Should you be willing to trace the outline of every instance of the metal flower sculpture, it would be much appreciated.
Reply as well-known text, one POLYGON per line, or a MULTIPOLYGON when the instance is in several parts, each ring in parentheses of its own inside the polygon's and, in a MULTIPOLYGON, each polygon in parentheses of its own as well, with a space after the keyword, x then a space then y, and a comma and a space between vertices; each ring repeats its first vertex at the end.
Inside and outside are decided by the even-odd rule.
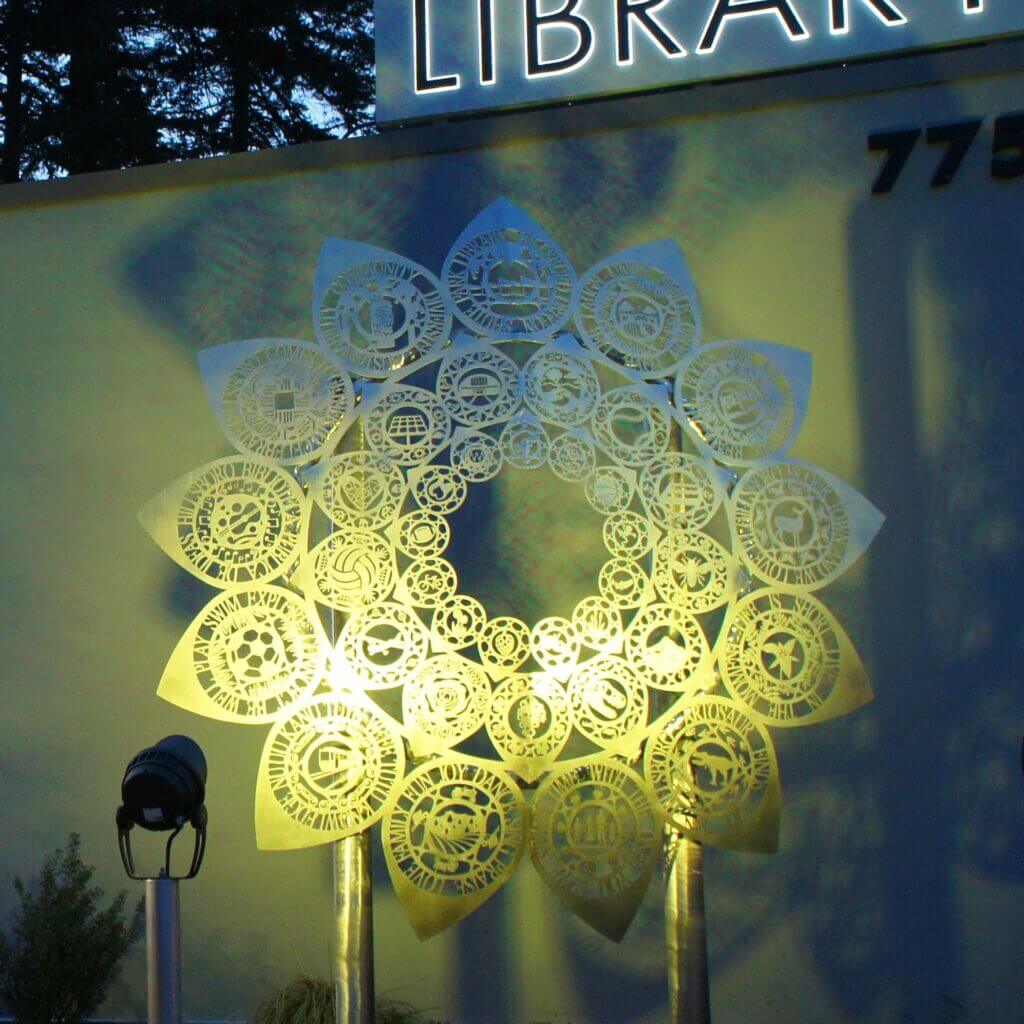
POLYGON ((382 822, 383 847, 397 893, 418 935, 432 935, 476 908, 506 881, 526 850, 547 884, 581 917, 613 939, 623 935, 650 880, 666 827, 706 843, 768 851, 777 844, 780 790, 769 728, 814 725, 871 699, 862 664, 842 629, 814 592, 834 580, 866 549, 883 518, 863 497, 824 470, 785 457, 801 426, 810 386, 810 356, 786 346, 748 341, 701 342, 697 295, 677 245, 660 241, 615 254, 578 278, 571 263, 539 225, 503 199, 483 211, 455 242, 439 276, 398 255, 354 241, 327 239, 317 267, 313 298, 315 344, 286 338, 225 344, 199 354, 202 375, 217 417, 238 453, 188 474, 143 508, 141 521, 170 557, 220 592, 197 616, 171 657, 157 692, 181 707, 224 721, 272 725, 259 769, 255 815, 259 846, 277 850, 330 842, 382 822), (578 486, 601 517, 607 560, 570 618, 493 617, 460 583, 445 553, 452 536, 449 516, 505 467, 549 471, 578 486))

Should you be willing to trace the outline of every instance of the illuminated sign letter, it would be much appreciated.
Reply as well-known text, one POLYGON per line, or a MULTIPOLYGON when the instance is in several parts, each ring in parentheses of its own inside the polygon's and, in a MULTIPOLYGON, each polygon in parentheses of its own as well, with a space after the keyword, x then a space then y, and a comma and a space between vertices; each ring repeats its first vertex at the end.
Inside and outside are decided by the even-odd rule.
POLYGON ((586 19, 573 13, 581 0, 565 0, 559 10, 542 14, 538 9, 542 0, 525 0, 527 78, 566 73, 585 63, 591 54, 594 42, 592 27, 586 19), (541 35, 544 30, 565 28, 575 33, 577 38, 576 48, 567 56, 544 62, 541 56, 541 35))
POLYGON ((415 92, 420 93, 458 89, 460 85, 460 76, 456 74, 432 77, 430 71, 430 23, 429 0, 415 0, 413 15, 414 29, 414 60, 415 92))
POLYGON ((622 65, 632 64, 632 41, 635 21, 669 58, 686 56, 686 50, 655 17, 655 11, 664 5, 668 0, 616 0, 617 64, 622 65))
POLYGON ((495 47, 493 25, 493 6, 494 0, 479 0, 479 53, 480 83, 488 86, 495 82, 495 47))
POLYGON ((743 18, 763 14, 773 14, 780 20, 790 39, 794 41, 808 39, 810 35, 793 6, 792 0, 716 0, 716 5, 709 19, 697 49, 697 53, 709 53, 715 50, 721 30, 727 19, 743 18))
MULTIPOLYGON (((872 14, 888 27, 907 24, 907 18, 895 5, 887 0, 862 0, 872 14)), ((849 31, 848 12, 849 0, 831 0, 831 17, 830 30, 833 35, 845 34, 849 31)))

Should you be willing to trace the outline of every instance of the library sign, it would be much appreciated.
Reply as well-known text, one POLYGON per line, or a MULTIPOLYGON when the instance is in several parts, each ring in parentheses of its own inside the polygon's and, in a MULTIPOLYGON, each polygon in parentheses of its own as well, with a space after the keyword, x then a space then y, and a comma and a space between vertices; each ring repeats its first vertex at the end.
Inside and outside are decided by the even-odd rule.
POLYGON ((376 0, 377 112, 379 121, 387 122, 625 92, 846 61, 876 55, 976 41, 1024 31, 1023 0, 376 0))

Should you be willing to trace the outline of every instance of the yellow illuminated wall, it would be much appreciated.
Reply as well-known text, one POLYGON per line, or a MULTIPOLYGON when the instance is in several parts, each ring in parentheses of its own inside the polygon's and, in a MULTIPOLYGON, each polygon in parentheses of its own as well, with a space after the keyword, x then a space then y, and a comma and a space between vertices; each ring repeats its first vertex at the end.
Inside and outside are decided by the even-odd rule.
MULTIPOLYGON (((8 702, 4 749, 9 835, 1 856, 5 874, 28 874, 65 832, 77 828, 107 890, 122 885, 114 850, 113 811, 123 765, 137 749, 172 731, 193 734, 210 758, 211 843, 206 867, 183 891, 186 1014, 193 1017, 245 1016, 266 991, 298 972, 327 973, 330 895, 327 849, 257 853, 251 800, 265 732, 194 717, 153 696, 168 655, 211 594, 168 561, 137 525, 135 512, 172 479, 230 453, 201 387, 196 352, 240 338, 312 338, 309 299, 324 237, 356 238, 437 269, 464 226, 498 194, 544 225, 579 269, 654 238, 673 238, 687 257, 704 315, 704 338, 782 342, 812 353, 814 378, 804 427, 790 454, 845 479, 889 516, 871 551, 823 595, 865 658, 877 700, 849 718, 775 736, 786 800, 778 855, 710 853, 706 861, 714 1010, 721 1020, 791 1021, 1016 1020, 1020 1006, 1018 903, 1024 881, 1019 793, 1019 632, 1013 604, 1022 540, 1019 523, 1020 364, 1015 333, 1021 320, 1020 183, 989 177, 992 118, 1013 108, 1022 78, 993 79, 661 123, 647 127, 384 160, 347 155, 305 171, 277 157, 257 177, 80 200, 34 202, 30 185, 0 215, 4 429, 4 616, 8 702), (989 118, 952 186, 929 188, 935 153, 922 142, 891 196, 870 196, 879 157, 866 152, 866 136, 887 127, 951 122, 966 115, 989 118)), ((485 906, 447 933, 421 945, 403 917, 380 864, 376 900, 378 989, 449 1020, 654 1021, 665 1014, 659 886, 654 884, 620 947, 587 930, 523 871, 485 906)), ((508 475, 495 490, 481 543, 508 575, 489 592, 470 550, 457 569, 489 609, 529 620, 571 613, 601 561, 588 537, 602 524, 576 490, 508 475)), ((137 953, 106 1007, 113 1016, 143 1012, 143 974, 137 953)))

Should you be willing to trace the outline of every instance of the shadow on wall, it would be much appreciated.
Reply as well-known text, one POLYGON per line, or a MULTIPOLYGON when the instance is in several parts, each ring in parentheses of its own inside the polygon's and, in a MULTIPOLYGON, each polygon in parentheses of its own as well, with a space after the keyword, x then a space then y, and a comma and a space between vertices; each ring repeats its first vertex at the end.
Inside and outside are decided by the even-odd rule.
MULTIPOLYGON (((1024 367, 1016 337, 1024 308, 1020 279, 1024 245, 1019 232, 1009 229, 1020 215, 1020 182, 967 181, 967 173, 946 191, 911 184, 885 197, 866 199, 853 210, 848 234, 857 339, 857 368, 866 442, 865 486, 882 507, 895 509, 872 555, 869 599, 878 692, 878 797, 885 839, 881 864, 891 955, 888 969, 901 986, 906 1012, 949 1013, 948 1000, 962 1001, 962 943, 954 901, 954 873, 959 865, 997 880, 1024 882, 1024 820, 1019 793, 1020 708, 1024 704, 1020 660, 1024 639, 1017 610, 1024 552, 1019 513, 1024 494, 1024 471, 1017 447, 1024 428, 1024 367), (927 378, 942 371, 924 361, 944 357, 949 367, 938 382, 927 378), (929 408, 927 390, 942 388, 941 408, 929 408)), ((935 110, 946 121, 992 112, 960 109, 953 92, 935 110)))
MULTIPOLYGON (((846 235, 864 460, 863 492, 890 517, 872 550, 868 593, 834 587, 824 598, 856 635, 868 636, 877 704, 858 715, 800 735, 801 779, 786 792, 784 849, 775 859, 712 853, 707 860, 713 972, 736 962, 783 917, 798 919, 801 947, 848 1015, 868 1021, 882 992, 897 987, 904 1021, 969 1021, 954 887, 957 867, 1009 882, 1024 882, 1024 824, 1019 797, 1019 735, 1021 630, 1016 591, 1024 554, 1018 511, 1024 496, 1024 467, 1012 441, 1024 435, 1024 378, 1015 338, 1024 310, 1019 278, 1024 240, 1011 226, 1020 186, 986 181, 967 199, 922 188, 853 203, 846 235), (949 390, 939 410, 923 407, 921 349, 929 309, 947 343, 949 390)), ((318 249, 327 234, 351 237, 400 252, 438 272, 451 241, 478 210, 499 194, 522 206, 560 240, 579 271, 628 242, 671 236, 690 254, 786 190, 848 184, 849 173, 831 144, 837 130, 860 133, 864 125, 837 104, 780 110, 742 138, 726 122, 699 126, 700 149, 689 145, 688 126, 585 137, 371 165, 336 174, 289 177, 216 190, 129 255, 122 274, 153 317, 190 349, 248 337, 312 337, 309 299, 318 249), (678 181, 685 181, 686 209, 680 208, 678 181)), ((563 913, 563 932, 579 1002, 593 1019, 637 1020, 664 1003, 660 894, 656 882, 621 949, 615 949, 563 913)), ((455 933, 459 1020, 507 1021, 521 980, 478 967, 510 963, 508 911, 488 908, 460 924, 455 933)), ((186 623, 205 599, 168 568, 167 602, 186 623)), ((952 91, 934 108, 952 120, 961 113, 952 91)), ((790 735, 774 732, 784 763, 790 735)), ((484 502, 475 513, 485 519, 494 511, 484 502)), ((473 562, 472 541, 459 556, 473 562)))

